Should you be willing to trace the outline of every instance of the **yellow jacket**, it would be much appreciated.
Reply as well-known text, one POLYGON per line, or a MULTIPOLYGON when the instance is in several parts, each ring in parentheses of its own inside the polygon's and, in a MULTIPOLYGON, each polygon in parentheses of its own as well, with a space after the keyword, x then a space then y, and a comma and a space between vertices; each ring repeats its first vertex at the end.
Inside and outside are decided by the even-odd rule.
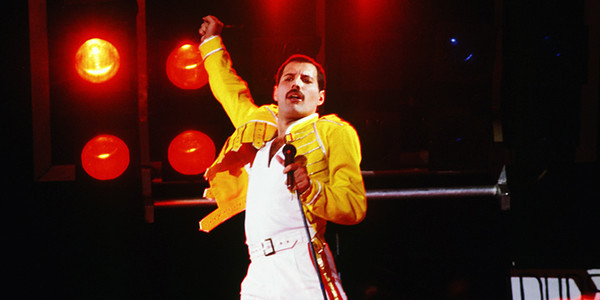
MULTIPOLYGON (((244 166, 253 161, 256 152, 277 135, 277 118, 278 110, 276 105, 255 106, 246 83, 236 73, 221 38, 217 36, 203 43, 200 48, 209 77, 210 87, 215 97, 222 105, 236 129, 226 142, 214 163, 205 173, 205 178, 211 183, 204 196, 217 201, 218 208, 200 221, 200 230, 208 232, 221 223, 245 209, 246 194, 248 179, 244 166)), ((319 235, 323 234, 327 221, 349 225, 358 223, 364 219, 366 212, 366 194, 360 168, 361 155, 359 138, 355 130, 351 125, 334 115, 319 116, 314 114, 298 121, 291 125, 286 133, 286 140, 297 148, 297 155, 304 155, 307 159, 306 167, 312 182, 312 189, 301 196, 307 219, 319 235)))

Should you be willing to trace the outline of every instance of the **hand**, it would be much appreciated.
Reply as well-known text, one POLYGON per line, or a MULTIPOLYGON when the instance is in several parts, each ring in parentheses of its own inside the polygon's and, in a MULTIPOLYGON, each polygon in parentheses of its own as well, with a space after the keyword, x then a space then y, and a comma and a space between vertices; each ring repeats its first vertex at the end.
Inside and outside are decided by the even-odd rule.
MULTIPOLYGON (((286 175, 289 172, 293 172, 294 184, 291 191, 297 191, 301 194, 305 193, 312 187, 310 178, 307 171, 306 166, 306 157, 300 155, 295 158, 295 162, 285 167, 283 171, 286 175)), ((284 161, 280 156, 276 156, 277 160, 284 165, 284 161)))
POLYGON ((199 33, 201 37, 201 42, 202 42, 206 39, 213 36, 220 35, 224 26, 222 22, 217 18, 213 16, 209 15, 202 18, 204 22, 202 24, 199 29, 199 33))

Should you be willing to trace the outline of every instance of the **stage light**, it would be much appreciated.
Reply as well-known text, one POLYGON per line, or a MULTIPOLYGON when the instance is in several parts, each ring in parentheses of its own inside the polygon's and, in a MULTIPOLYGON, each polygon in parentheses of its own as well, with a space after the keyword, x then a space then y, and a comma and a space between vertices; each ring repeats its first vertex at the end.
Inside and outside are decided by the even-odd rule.
POLYGON ((84 79, 93 83, 99 83, 104 82, 114 77, 118 70, 120 65, 120 57, 116 48, 108 41, 96 38, 87 40, 84 44, 81 45, 76 54, 75 63, 78 74, 84 79))
POLYGON ((121 175, 127 168, 129 164, 129 150, 126 144, 119 138, 112 135, 102 134, 91 139, 84 147, 81 154, 82 167, 90 176, 99 180, 108 180, 113 179, 121 175))
POLYGON ((178 172, 185 175, 197 175, 202 173, 211 165, 214 160, 216 148, 211 138, 202 132, 194 130, 187 130, 175 137, 171 142, 168 149, 168 160, 172 167, 178 172))
POLYGON ((170 54, 167 60, 166 67, 167 76, 172 83, 178 87, 184 89, 197 89, 205 85, 208 81, 208 76, 204 67, 202 58, 197 46, 199 45, 186 44, 173 50, 170 54))

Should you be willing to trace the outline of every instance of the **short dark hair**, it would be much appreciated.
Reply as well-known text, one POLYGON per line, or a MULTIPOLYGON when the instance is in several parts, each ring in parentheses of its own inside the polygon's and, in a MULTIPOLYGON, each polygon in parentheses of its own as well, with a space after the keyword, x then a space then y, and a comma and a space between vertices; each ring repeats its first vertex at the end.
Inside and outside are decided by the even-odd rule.
POLYGON ((279 68, 276 75, 275 81, 275 85, 278 85, 279 81, 281 78, 284 69, 289 63, 294 62, 303 62, 312 64, 316 67, 317 71, 317 81, 319 90, 325 90, 326 83, 326 79, 325 72, 322 66, 318 63, 312 58, 308 56, 300 54, 294 54, 287 59, 279 68))

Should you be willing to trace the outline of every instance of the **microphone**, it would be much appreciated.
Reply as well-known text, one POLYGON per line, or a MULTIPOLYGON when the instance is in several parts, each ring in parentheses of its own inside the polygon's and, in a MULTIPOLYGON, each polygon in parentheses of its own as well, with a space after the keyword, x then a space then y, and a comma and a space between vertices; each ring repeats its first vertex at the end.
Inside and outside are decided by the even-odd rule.
MULTIPOLYGON (((291 144, 286 144, 283 148, 283 153, 285 158, 284 162, 284 166, 288 166, 289 164, 293 163, 295 158, 296 152, 297 152, 295 147, 291 144)), ((287 173, 287 185, 290 190, 294 185, 293 171, 292 173, 291 171, 287 173)))

